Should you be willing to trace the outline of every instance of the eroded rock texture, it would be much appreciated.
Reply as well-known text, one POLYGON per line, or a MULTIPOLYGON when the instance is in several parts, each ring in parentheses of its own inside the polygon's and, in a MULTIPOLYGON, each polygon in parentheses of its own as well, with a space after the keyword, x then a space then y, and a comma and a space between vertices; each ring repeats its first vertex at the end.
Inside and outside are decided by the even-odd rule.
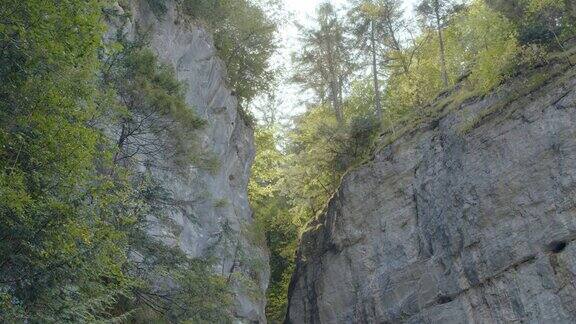
POLYGON ((297 258, 297 269, 291 282, 288 323, 571 323, 576 322, 576 163, 576 80, 572 70, 555 76, 544 85, 487 116, 474 128, 463 131, 465 121, 483 115, 493 107, 507 101, 505 97, 522 90, 523 82, 503 87, 502 91, 486 97, 467 101, 456 110, 406 135, 376 152, 374 160, 345 175, 339 190, 330 202, 326 213, 313 222, 303 236, 297 258))
POLYGON ((215 271, 228 279, 235 294, 234 314, 237 321, 265 323, 265 296, 269 275, 267 250, 251 242, 248 232, 253 219, 247 196, 247 187, 251 166, 255 153, 253 130, 247 126, 240 114, 237 100, 226 83, 226 67, 218 57, 211 35, 179 12, 175 2, 167 2, 168 10, 162 17, 155 16, 145 0, 131 0, 126 7, 115 6, 119 16, 130 12, 128 22, 121 19, 112 22, 108 37, 113 37, 119 27, 129 38, 133 38, 137 30, 148 34, 150 46, 162 62, 173 66, 178 79, 184 82, 187 103, 208 123, 198 134, 198 153, 212 158, 213 166, 190 164, 184 171, 175 169, 170 157, 137 156, 141 172, 149 172, 170 195, 170 202, 166 204, 161 218, 151 216, 149 232, 152 238, 160 240, 171 246, 176 246, 191 257, 214 258, 217 262, 215 271), (144 169, 147 164, 154 164, 148 171, 144 169))

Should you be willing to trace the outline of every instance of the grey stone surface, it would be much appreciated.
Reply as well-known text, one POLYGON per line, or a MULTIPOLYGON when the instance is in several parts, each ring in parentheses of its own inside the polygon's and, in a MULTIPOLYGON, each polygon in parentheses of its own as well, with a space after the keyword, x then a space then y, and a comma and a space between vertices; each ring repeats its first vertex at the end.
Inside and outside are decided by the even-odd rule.
POLYGON ((393 143, 377 150, 373 160, 348 173, 324 213, 311 223, 302 238, 297 257, 297 267, 290 286, 288 323, 576 323, 576 139, 576 78, 573 71, 567 71, 544 86, 486 117, 473 129, 462 133, 463 120, 478 116, 505 99, 498 93, 468 101, 456 110, 403 136, 393 143))
MULTIPOLYGON (((151 42, 150 47, 157 53, 160 60, 174 67, 177 78, 184 82, 187 103, 209 124, 197 133, 199 150, 215 157, 219 165, 215 172, 191 164, 183 173, 174 171, 169 158, 151 161, 160 167, 151 170, 154 177, 171 195, 172 202, 166 206, 163 219, 151 217, 150 235, 172 246, 177 246, 191 257, 214 257, 218 260, 215 271, 229 279, 235 294, 234 314, 238 322, 265 323, 265 294, 269 277, 267 250, 252 243, 248 234, 253 219, 247 196, 247 185, 255 152, 253 131, 240 116, 237 100, 226 84, 226 68, 218 57, 210 34, 200 27, 186 20, 178 11, 173 2, 168 2, 168 12, 160 19, 153 14, 145 0, 131 0, 128 8, 114 7, 120 12, 130 12, 130 20, 122 28, 127 35, 133 35, 137 26, 142 31, 147 31, 151 42)), ((115 33, 118 26, 113 21, 109 36, 115 33)), ((149 157, 139 156, 144 161, 149 157)))

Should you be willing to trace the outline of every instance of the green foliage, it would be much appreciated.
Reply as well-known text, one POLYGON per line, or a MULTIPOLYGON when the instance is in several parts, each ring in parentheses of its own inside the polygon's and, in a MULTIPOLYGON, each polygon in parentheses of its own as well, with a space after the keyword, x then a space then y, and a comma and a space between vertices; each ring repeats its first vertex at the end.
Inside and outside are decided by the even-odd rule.
POLYGON ((344 128, 340 124, 329 108, 325 106, 314 107, 295 119, 295 127, 287 135, 289 142, 287 150, 290 167, 286 171, 286 190, 291 198, 294 205, 292 212, 295 224, 301 227, 319 212, 323 210, 328 199, 335 191, 343 173, 366 157, 370 151, 372 140, 380 128, 374 117, 373 106, 368 104, 374 97, 369 82, 355 84, 352 93, 344 104, 344 128))
POLYGON ((222 198, 217 200, 214 202, 214 207, 220 208, 224 208, 224 207, 228 206, 229 203, 227 199, 226 198, 222 198))
POLYGON ((150 8, 157 17, 162 18, 167 12, 167 8, 166 1, 164 0, 146 0, 150 8))
MULTIPOLYGON (((438 22, 435 10, 425 12, 427 21, 419 35, 402 40, 400 30, 412 30, 401 18, 390 19, 390 15, 398 15, 395 1, 366 1, 354 1, 349 15, 354 44, 364 49, 378 46, 377 68, 387 77, 382 97, 383 111, 383 123, 375 119, 374 102, 378 85, 367 77, 362 64, 358 74, 363 75, 340 90, 332 91, 330 80, 349 81, 341 75, 333 78, 330 73, 342 70, 342 62, 334 59, 338 54, 322 57, 332 49, 327 43, 348 46, 346 37, 340 29, 324 38, 323 29, 334 28, 338 17, 318 15, 318 29, 303 30, 303 47, 296 56, 296 81, 313 90, 317 96, 309 105, 305 113, 293 118, 291 127, 283 132, 284 140, 280 150, 275 131, 260 129, 257 137, 258 149, 250 190, 250 196, 257 220, 264 230, 271 253, 272 276, 268 296, 267 316, 271 322, 282 322, 286 311, 286 297, 298 233, 305 229, 308 222, 322 211, 339 184, 341 176, 349 169, 368 159, 372 153, 372 143, 377 134, 383 130, 383 145, 416 128, 419 123, 436 119, 461 106, 466 100, 487 94, 516 72, 518 57, 523 61, 527 50, 519 44, 517 27, 510 19, 479 0, 473 1, 465 6, 452 6, 450 1, 444 1, 438 22), (378 21, 375 30, 379 42, 370 42, 371 21, 378 21), (341 104, 343 115, 341 123, 333 108, 341 104), (436 99, 443 91, 448 92, 441 101, 436 99), (444 69, 447 83, 443 80, 444 69), (331 91, 338 94, 331 97, 331 91)), ((524 61, 540 61, 539 49, 532 48, 534 53, 524 61)))
MULTIPOLYGON (((193 164, 214 172, 219 166, 216 157, 196 147, 195 131, 205 124, 186 104, 183 87, 169 66, 161 64, 140 38, 131 43, 120 37, 116 43, 103 46, 102 2, 95 0, 26 1, 4 0, 0 9, 0 241, 0 322, 61 323, 106 321, 218 323, 231 321, 231 287, 240 282, 252 298, 259 298, 257 270, 264 267, 260 259, 243 251, 242 242, 230 238, 231 227, 225 223, 220 244, 235 248, 234 260, 255 271, 249 273, 237 272, 227 278, 213 274, 213 260, 194 259, 148 235, 151 218, 168 223, 167 208, 172 204, 172 195, 147 173, 134 172, 133 163, 143 163, 148 171, 156 167, 153 161, 170 156, 176 166, 193 164)), ((334 193, 344 172, 370 157, 373 141, 381 129, 373 107, 379 86, 364 78, 350 79, 362 64, 350 60, 347 30, 334 9, 325 4, 319 9, 319 28, 305 30, 305 45, 298 58, 297 81, 316 92, 318 99, 310 103, 305 113, 293 119, 292 128, 280 131, 274 126, 256 129, 258 151, 249 190, 257 224, 243 228, 243 235, 253 243, 265 241, 270 250, 271 276, 267 312, 270 322, 282 322, 287 308, 286 297, 298 235, 334 193)), ((543 0, 489 1, 490 7, 477 0, 455 12, 442 12, 440 21, 424 26, 421 34, 408 41, 395 37, 395 31, 408 29, 402 19, 383 19, 383 14, 399 15, 397 2, 381 0, 381 8, 359 5, 360 20, 354 27, 356 41, 378 46, 365 35, 377 17, 381 50, 372 65, 386 74, 383 105, 384 130, 390 142, 419 123, 453 111, 469 98, 486 94, 517 70, 516 59, 524 66, 535 67, 552 60, 562 70, 573 63, 557 63, 575 56, 563 47, 574 34, 576 7, 571 0, 543 0), (433 104, 439 93, 456 84, 456 89, 433 104), (549 55, 549 49, 560 49, 563 54, 549 55)), ((273 76, 268 61, 276 47, 274 36, 277 21, 251 0, 178 0, 179 12, 204 24, 213 33, 218 52, 228 67, 230 83, 243 104, 269 89, 273 76)), ((465 121, 460 129, 464 134, 488 117, 511 113, 503 108, 518 101, 556 76, 557 71, 529 75, 497 105, 465 121)), ((160 18, 168 11, 166 0, 147 0, 148 5, 160 18)), ((227 202, 222 199, 214 201, 214 207, 226 208, 227 202)), ((426 17, 439 16, 428 9, 426 17)))
POLYGON ((164 222, 169 221, 166 215, 173 203, 170 192, 165 189, 148 173, 143 174, 122 168, 140 162, 145 164, 147 170, 166 166, 154 164, 154 160, 171 158, 177 166, 188 166, 192 163, 208 171, 215 171, 220 166, 214 155, 203 152, 196 146, 195 131, 205 124, 185 102, 183 84, 176 79, 171 67, 159 63, 155 55, 146 48, 145 38, 141 36, 134 42, 129 42, 122 38, 110 46, 103 72, 103 87, 109 88, 117 99, 117 103, 109 107, 104 117, 107 125, 113 125, 119 132, 113 132, 116 147, 113 161, 116 166, 115 174, 121 173, 131 195, 125 199, 132 207, 133 226, 125 230, 128 237, 129 253, 134 256, 126 267, 138 284, 132 291, 134 298, 128 298, 119 305, 122 313, 135 310, 133 322, 143 321, 150 316, 158 321, 203 323, 224 322, 230 318, 231 297, 226 279, 213 273, 213 263, 200 259, 191 259, 176 247, 170 247, 147 234, 147 230, 151 225, 150 216, 164 222))
POLYGON ((305 224, 321 210, 338 185, 340 177, 345 171, 368 154, 372 140, 378 129, 372 106, 366 104, 366 97, 373 99, 373 89, 369 82, 361 82, 353 87, 354 92, 344 104, 345 122, 348 126, 344 128, 340 126, 331 108, 324 106, 314 107, 295 120, 295 128, 282 134, 275 126, 257 128, 256 133, 257 155, 252 170, 252 178, 249 185, 250 198, 256 221, 256 228, 263 232, 270 252, 271 279, 267 295, 268 302, 266 311, 268 320, 274 323, 282 323, 287 307, 287 297, 289 281, 294 267, 294 257, 299 232, 304 229, 305 224), (281 151, 277 137, 281 134, 289 140, 287 146, 281 151))
POLYGON ((410 34, 410 30, 404 19, 400 1, 396 0, 353 0, 351 8, 348 12, 348 28, 352 37, 354 46, 362 58, 360 61, 371 66, 374 91, 374 101, 377 118, 381 123, 383 116, 381 89, 380 85, 383 67, 394 65, 400 66, 406 73, 410 69, 410 54, 404 50, 404 45, 400 37, 404 34, 410 34))
POLYGON ((519 41, 523 44, 528 44, 532 43, 541 44, 548 44, 561 50, 566 39, 574 37, 575 33, 575 6, 573 1, 567 0, 489 0, 485 1, 492 7, 506 15, 516 25, 519 35, 519 41))
MULTIPOLYGON (((454 85, 465 75, 466 91, 486 93, 499 84, 513 71, 520 50, 516 38, 515 28, 506 18, 490 9, 481 1, 475 1, 469 6, 460 12, 451 19, 451 24, 444 29, 444 37, 447 72, 450 85, 454 85)), ((385 119, 385 126, 393 129, 396 121, 408 115, 413 114, 415 110, 428 104, 443 90, 442 80, 438 77, 441 67, 437 59, 436 40, 437 35, 431 32, 425 34, 414 57, 409 74, 401 70, 394 71, 385 91, 385 105, 388 109, 385 119)))
POLYGON ((468 80, 474 89, 486 92, 499 85, 502 81, 511 71, 519 51, 516 33, 513 24, 500 14, 490 9, 482 1, 475 1, 468 8, 465 14, 457 18, 448 32, 454 45, 452 57, 464 63, 465 69, 469 69, 470 73, 468 80))
POLYGON ((228 321, 230 317, 231 296, 226 278, 213 274, 212 263, 199 259, 191 259, 176 247, 169 247, 164 244, 149 237, 144 231, 144 227, 139 231, 132 231, 131 235, 132 249, 137 255, 131 265, 131 271, 139 280, 140 285, 134 292, 135 298, 127 301, 122 305, 123 309, 128 310, 136 308, 138 310, 133 319, 134 323, 148 322, 151 316, 160 322, 173 323, 177 322, 188 323, 220 323, 228 321))
POLYGON ((103 8, 100 1, 62 0, 57 3, 33 0, 24 2, 8 0, 0 8, 0 177, 0 294, 0 322, 61 323, 77 323, 111 321, 137 321, 140 314, 152 311, 154 316, 167 322, 224 322, 229 320, 230 295, 226 279, 213 274, 211 263, 200 259, 192 260, 177 250, 155 241, 145 234, 150 215, 162 219, 171 195, 150 178, 123 166, 133 164, 137 153, 153 160, 154 154, 170 148, 179 156, 199 153, 191 146, 194 131, 203 124, 185 104, 182 87, 168 67, 158 63, 155 56, 141 45, 124 42, 104 46, 101 42, 104 30, 101 24, 103 8))
POLYGON ((96 70, 98 66, 97 53, 103 29, 99 22, 101 9, 98 1, 63 0, 57 3, 41 1, 8 1, 0 9, 0 37, 2 45, 0 62, 0 194, 3 198, 0 204, 0 297, 2 310, 0 316, 1 322, 86 322, 115 317, 108 311, 119 297, 129 293, 132 280, 124 273, 126 237, 120 228, 125 221, 108 206, 120 196, 119 189, 106 175, 97 175, 95 161, 100 158, 102 164, 108 163, 109 155, 99 155, 98 146, 105 143, 99 132, 87 126, 96 108, 97 93, 96 70))
POLYGON ((266 311, 268 321, 275 323, 282 323, 287 307, 287 288, 290 277, 297 237, 297 228, 292 222, 290 211, 291 205, 284 192, 284 168, 287 161, 284 155, 277 147, 278 142, 275 137, 278 133, 274 128, 256 128, 257 157, 252 168, 252 176, 249 186, 250 201, 254 212, 255 221, 254 232, 264 233, 264 239, 270 252, 270 259, 271 277, 267 297, 268 301, 266 311))
MULTIPOLYGON (((254 118, 246 108, 249 102, 257 96, 270 90, 276 74, 270 65, 270 59, 278 47, 275 38, 278 25, 278 21, 274 11, 279 7, 277 0, 267 1, 265 4, 249 0, 173 0, 184 19, 201 23, 211 32, 219 55, 225 64, 229 83, 239 101, 240 111, 241 116, 250 127, 254 126, 254 118)), ((148 5, 159 19, 163 19, 167 11, 167 2, 172 0, 147 0, 148 5)))
POLYGON ((347 45, 345 30, 342 20, 333 5, 329 3, 323 3, 318 7, 316 21, 318 25, 309 28, 301 27, 301 49, 293 55, 292 59, 295 64, 295 72, 291 80, 299 84, 306 90, 312 90, 316 96, 319 102, 330 105, 336 117, 339 124, 343 124, 343 93, 353 69, 350 50, 347 45))
POLYGON ((107 59, 103 71, 104 86, 112 89, 120 99, 117 104, 111 107, 108 119, 112 120, 117 131, 116 137, 117 149, 114 159, 115 163, 124 163, 138 155, 145 156, 148 161, 152 161, 160 157, 172 157, 176 164, 184 165, 198 158, 193 155, 199 150, 194 147, 195 141, 195 131, 203 126, 205 122, 196 116, 193 109, 186 104, 182 84, 175 78, 173 68, 159 63, 156 57, 149 49, 145 48, 146 43, 141 40, 131 43, 120 37, 117 43, 110 47, 112 50, 107 59))

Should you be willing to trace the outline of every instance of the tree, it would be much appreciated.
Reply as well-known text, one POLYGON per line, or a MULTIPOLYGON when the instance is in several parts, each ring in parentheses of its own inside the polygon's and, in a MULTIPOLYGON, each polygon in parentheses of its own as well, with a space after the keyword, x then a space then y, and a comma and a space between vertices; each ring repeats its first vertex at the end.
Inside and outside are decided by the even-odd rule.
POLYGON ((111 153, 102 134, 88 125, 97 111, 99 96, 97 82, 98 54, 104 29, 101 23, 101 1, 65 0, 56 2, 7 0, 2 2, 0 11, 0 197, 0 321, 9 323, 92 322, 122 318, 123 314, 112 314, 112 307, 120 297, 131 294, 132 282, 123 269, 126 264, 126 236, 122 228, 129 225, 129 217, 115 208, 122 195, 122 189, 108 177, 97 172, 97 165, 109 165, 111 153))
POLYGON ((453 58, 464 68, 460 73, 469 73, 468 81, 474 90, 486 93, 498 85, 512 72, 519 53, 518 35, 513 24, 500 13, 490 8, 482 1, 473 1, 467 9, 458 16, 448 30, 450 41, 454 43, 452 52, 456 53, 453 58))
POLYGON ((137 284, 131 290, 132 295, 122 299, 115 307, 121 313, 134 313, 133 320, 137 322, 155 321, 162 322, 225 322, 229 321, 231 296, 226 278, 213 273, 213 262, 204 258, 191 258, 177 247, 166 246, 158 235, 150 235, 151 220, 166 220, 174 203, 171 191, 163 187, 153 175, 152 169, 171 167, 185 167, 192 164, 203 169, 202 158, 209 153, 196 146, 196 131, 205 124, 185 101, 184 84, 177 79, 171 67, 161 63, 147 46, 146 37, 137 31, 135 39, 130 41, 120 34, 116 41, 106 45, 100 83, 103 92, 109 93, 108 100, 100 104, 104 112, 100 118, 100 127, 112 141, 110 148, 113 153, 110 169, 114 181, 122 183, 126 188, 125 203, 117 205, 118 212, 131 214, 132 225, 123 229, 127 242, 127 253, 134 256, 124 268, 137 284), (144 164, 146 170, 133 166, 137 164, 144 164), (157 159, 172 163, 156 164, 157 159))
POLYGON ((369 56, 372 72, 373 83, 375 98, 375 109, 378 120, 381 120, 383 116, 380 89, 380 84, 378 69, 379 64, 378 59, 381 44, 376 41, 384 38, 381 26, 378 20, 378 7, 373 1, 367 0, 359 0, 352 3, 352 7, 348 13, 351 31, 356 43, 365 56, 369 56), (364 54, 368 51, 369 55, 364 54))
POLYGON ((394 0, 357 0, 352 3, 352 6, 348 14, 351 32, 355 39, 355 43, 362 53, 364 57, 369 57, 372 71, 372 75, 375 98, 375 104, 378 120, 382 120, 383 113, 382 109, 379 73, 379 68, 382 64, 380 57, 385 56, 386 64, 396 59, 402 67, 404 72, 408 73, 409 67, 409 63, 403 54, 403 47, 399 35, 402 31, 406 31, 406 23, 403 18, 403 14, 400 1, 394 0))
POLYGON ((146 176, 126 167, 134 159, 131 155, 162 149, 158 143, 147 143, 151 136, 164 138, 195 129, 199 121, 185 104, 180 84, 169 69, 158 62, 149 50, 126 44, 117 51, 119 44, 103 45, 102 2, 97 0, 27 1, 6 0, 0 8, 0 197, 0 322, 61 323, 124 322, 146 304, 170 321, 227 322, 229 314, 227 308, 230 295, 224 278, 214 275, 210 263, 200 259, 195 260, 146 236, 147 220, 154 211, 159 198, 168 194, 147 181, 146 176), (141 263, 133 257, 144 252, 141 263), (116 135, 111 128, 122 130, 116 135))
POLYGON ((436 30, 438 36, 439 54, 441 69, 441 78, 445 88, 449 85, 449 81, 446 63, 446 56, 445 43, 443 31, 447 25, 449 16, 460 7, 456 5, 454 1, 450 0, 422 0, 417 7, 417 11, 426 25, 436 30))
MULTIPOLYGON (((276 127, 277 125, 281 124, 285 117, 281 109, 282 101, 284 99, 279 96, 280 82, 280 78, 275 78, 274 83, 271 87, 271 90, 257 97, 251 102, 250 109, 257 119, 260 125, 266 128, 276 127)), ((276 70, 279 75, 288 74, 284 66, 276 70)))
MULTIPOLYGON (((465 7, 452 14, 450 21, 443 30, 446 58, 445 63, 449 81, 462 79, 461 86, 462 92, 485 93, 503 81, 513 70, 519 48, 514 27, 506 17, 488 7, 483 0, 475 0, 465 7)), ((442 79, 438 77, 438 73, 441 69, 437 48, 438 48, 437 33, 428 33, 424 32, 415 39, 419 48, 414 52, 414 58, 411 62, 409 75, 398 72, 391 74, 384 90, 383 101, 387 108, 384 120, 384 126, 394 133, 402 119, 418 118, 419 114, 424 113, 422 108, 431 103, 445 87, 442 79)), ((411 47, 407 51, 414 51, 411 47)))
POLYGON ((344 125, 344 118, 342 105, 343 101, 344 89, 353 70, 353 66, 350 60, 350 52, 346 45, 345 31, 343 24, 334 7, 328 3, 324 3, 317 9, 316 27, 308 28, 300 27, 302 50, 294 55, 293 59, 296 64, 296 72, 293 78, 294 82, 314 91, 319 98, 321 102, 329 102, 339 124, 344 125))
POLYGON ((118 102, 109 108, 110 116, 106 116, 106 127, 113 133, 116 150, 113 162, 125 166, 130 163, 141 162, 151 166, 156 160, 170 158, 177 163, 188 163, 192 161, 194 152, 199 151, 193 146, 195 131, 206 123, 196 116, 193 109, 186 104, 182 85, 175 77, 171 67, 159 63, 155 55, 147 48, 143 38, 132 43, 122 38, 117 40, 120 50, 113 53, 108 57, 102 70, 104 87, 109 87, 118 98, 118 102))
POLYGON ((264 127, 257 127, 255 134, 255 139, 257 147, 257 155, 252 168, 252 176, 248 188, 255 219, 259 232, 264 234, 264 239, 270 252, 270 268, 271 272, 270 283, 267 295, 266 315, 269 322, 278 323, 283 321, 287 307, 288 286, 292 270, 294 266, 294 252, 296 248, 298 235, 297 228, 293 223, 290 211, 292 204, 283 189, 286 163, 286 155, 279 150, 277 138, 278 134, 277 125, 269 125, 264 127))

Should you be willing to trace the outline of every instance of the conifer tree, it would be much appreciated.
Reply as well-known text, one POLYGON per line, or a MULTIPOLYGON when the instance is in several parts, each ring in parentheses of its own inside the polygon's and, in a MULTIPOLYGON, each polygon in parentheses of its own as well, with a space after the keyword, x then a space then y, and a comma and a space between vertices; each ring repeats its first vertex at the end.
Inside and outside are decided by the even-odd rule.
POLYGON ((381 99, 380 80, 381 73, 380 68, 383 65, 387 65, 396 60, 398 64, 403 68, 404 73, 408 73, 409 67, 409 63, 403 54, 404 49, 399 34, 407 30, 407 25, 403 18, 403 14, 400 1, 396 0, 354 0, 348 14, 350 31, 354 39, 355 48, 359 48, 362 57, 370 62, 372 74, 372 79, 375 97, 375 107, 378 120, 381 120, 383 115, 381 99))
POLYGON ((445 41, 444 36, 444 29, 447 27, 449 16, 462 7, 452 0, 421 0, 417 8, 417 12, 425 24, 436 31, 438 37, 439 57, 441 68, 441 76, 443 84, 446 88, 449 85, 449 81, 447 69, 445 41))
POLYGON ((329 102, 339 124, 344 126, 343 103, 344 91, 350 75, 353 71, 350 52, 347 46, 344 23, 333 6, 327 2, 317 8, 316 26, 309 28, 300 26, 302 47, 301 51, 295 54, 293 58, 296 64, 296 71, 293 80, 307 89, 313 90, 321 102, 329 102))

